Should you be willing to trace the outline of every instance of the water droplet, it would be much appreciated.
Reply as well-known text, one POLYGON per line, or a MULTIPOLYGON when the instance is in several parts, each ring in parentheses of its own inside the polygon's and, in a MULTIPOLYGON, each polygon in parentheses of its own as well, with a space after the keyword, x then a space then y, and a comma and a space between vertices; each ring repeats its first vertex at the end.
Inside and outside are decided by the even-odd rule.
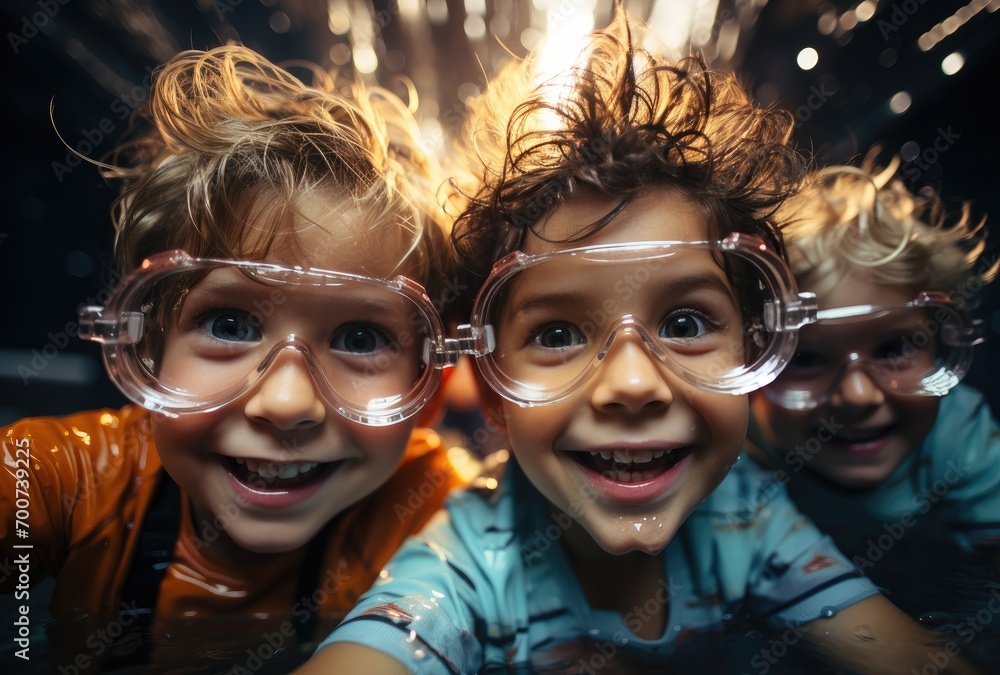
POLYGON ((624 637, 621 637, 619 643, 621 645, 627 645, 628 643, 628 638, 624 637))
POLYGON ((866 624, 862 624, 855 627, 853 631, 854 635, 860 640, 868 642, 872 642, 876 641, 876 637, 871 626, 866 624))
POLYGON ((764 636, 763 632, 756 630, 749 630, 744 636, 750 639, 755 640, 762 639, 764 636))
POLYGON ((600 630, 595 628, 596 629, 590 629, 589 633, 592 635, 598 635, 600 632, 600 630))
POLYGON ((426 653, 421 649, 416 649, 413 653, 413 657, 417 660, 421 660, 425 658, 426 657, 426 653))
POLYGON ((633 524, 636 531, 640 531, 641 529, 642 523, 635 523, 633 524))
POLYGON ((645 522, 649 519, 647 517, 643 517, 643 522, 645 522))
POLYGON ((836 608, 828 606, 821 608, 820 615, 828 618, 834 616, 837 612, 836 608))
POLYGON ((410 630, 406 638, 406 642, 411 643, 415 642, 416 638, 418 637, 416 632, 412 630, 410 630))
POLYGON ((724 621, 729 621, 733 619, 733 615, 730 613, 725 613, 722 617, 724 621))

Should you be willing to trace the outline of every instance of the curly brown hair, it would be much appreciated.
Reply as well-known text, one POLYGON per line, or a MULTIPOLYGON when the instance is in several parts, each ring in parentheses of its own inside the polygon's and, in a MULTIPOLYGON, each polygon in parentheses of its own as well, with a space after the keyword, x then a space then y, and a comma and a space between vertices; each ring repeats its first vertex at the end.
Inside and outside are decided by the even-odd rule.
POLYGON ((462 209, 451 234, 456 252, 465 269, 481 279, 497 259, 521 246, 528 232, 545 239, 540 225, 551 208, 578 194, 617 197, 617 206, 597 222, 584 224, 569 241, 580 241, 608 224, 633 198, 652 187, 677 188, 701 206, 717 237, 735 231, 757 234, 781 251, 781 237, 772 215, 800 181, 805 162, 789 144, 794 121, 787 112, 756 107, 733 74, 709 70, 698 55, 670 62, 665 56, 638 47, 644 30, 619 7, 609 27, 591 34, 586 49, 565 80, 533 81, 536 58, 510 65, 491 81, 488 91, 471 103, 465 154, 471 176, 453 181, 453 195, 462 209))
MULTIPOLYGON (((153 253, 181 247, 194 256, 245 259, 264 259, 280 234, 292 232, 303 217, 297 203, 303 196, 320 194, 345 205, 377 247, 381 242, 398 237, 406 253, 398 265, 412 272, 434 298, 443 279, 448 224, 434 196, 441 179, 435 159, 426 152, 411 110, 395 95, 378 87, 367 88, 359 81, 337 82, 335 75, 306 64, 316 81, 308 84, 244 46, 226 45, 205 51, 191 50, 180 53, 155 70, 147 107, 136 112, 137 130, 102 164, 104 176, 125 181, 112 210, 117 234, 114 252, 120 272, 127 273, 153 253)), ((302 251, 303 264, 308 264, 309 251, 302 251)))

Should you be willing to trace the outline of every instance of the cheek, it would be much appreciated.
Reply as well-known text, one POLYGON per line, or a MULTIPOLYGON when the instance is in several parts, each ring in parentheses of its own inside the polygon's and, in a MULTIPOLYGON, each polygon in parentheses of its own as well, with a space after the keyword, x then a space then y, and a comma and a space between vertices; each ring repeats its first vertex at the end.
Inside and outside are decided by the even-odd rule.
POLYGON ((898 420, 905 436, 915 446, 921 442, 935 424, 940 402, 940 398, 932 397, 911 397, 910 400, 899 400, 893 404, 896 419, 898 420))

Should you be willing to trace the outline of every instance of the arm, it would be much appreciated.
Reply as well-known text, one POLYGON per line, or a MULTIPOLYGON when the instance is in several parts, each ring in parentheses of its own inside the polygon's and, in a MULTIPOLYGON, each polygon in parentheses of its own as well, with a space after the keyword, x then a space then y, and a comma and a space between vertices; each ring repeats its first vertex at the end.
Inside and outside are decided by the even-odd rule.
POLYGON ((353 643, 344 642, 332 644, 318 650, 314 656, 300 668, 295 671, 296 675, 316 675, 336 673, 342 675, 412 675, 410 671, 399 661, 376 649, 353 643))
POLYGON ((956 637, 925 629, 883 596, 875 595, 851 605, 830 618, 821 618, 799 627, 803 634, 806 645, 824 659, 839 666, 874 675, 915 672, 925 672, 925 667, 932 663, 935 672, 963 675, 976 675, 982 672, 959 658, 962 644, 956 637))

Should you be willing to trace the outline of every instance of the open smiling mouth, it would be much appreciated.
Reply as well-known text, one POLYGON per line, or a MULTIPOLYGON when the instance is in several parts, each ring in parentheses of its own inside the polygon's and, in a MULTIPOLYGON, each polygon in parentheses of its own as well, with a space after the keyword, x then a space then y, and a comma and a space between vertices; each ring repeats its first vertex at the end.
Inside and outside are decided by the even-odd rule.
POLYGON ((224 461, 233 477, 245 485, 258 490, 286 490, 322 480, 347 460, 321 463, 311 462, 294 462, 282 463, 248 459, 227 457, 224 461))
POLYGON ((621 483, 642 483, 647 482, 668 471, 692 453, 693 448, 689 446, 668 450, 661 449, 653 450, 631 451, 577 452, 570 453, 574 460, 590 470, 598 473, 610 480, 621 483))

